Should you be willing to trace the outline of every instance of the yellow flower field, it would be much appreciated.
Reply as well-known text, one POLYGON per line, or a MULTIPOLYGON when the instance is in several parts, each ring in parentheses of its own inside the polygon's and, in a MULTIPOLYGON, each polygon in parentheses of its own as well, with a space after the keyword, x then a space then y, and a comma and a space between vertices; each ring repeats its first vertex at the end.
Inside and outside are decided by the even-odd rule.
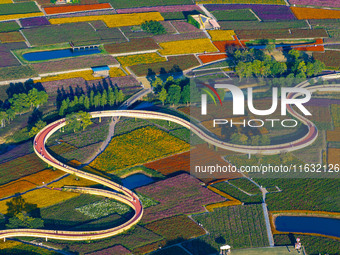
POLYGON ((0 4, 14 3, 13 2, 12 0, 0 0, 0 4))
POLYGON ((235 34, 234 30, 209 30, 208 32, 212 39, 212 41, 221 41, 230 40, 234 40, 233 35, 235 35, 235 34))
MULTIPOLYGON (((44 82, 61 80, 65 79, 76 78, 80 77, 83 78, 88 81, 102 79, 101 77, 95 77, 91 74, 93 74, 93 71, 91 70, 86 70, 88 71, 83 71, 75 72, 60 74, 52 76, 48 76, 44 77, 39 80, 35 81, 36 82, 44 82)), ((119 68, 111 68, 109 72, 111 78, 112 77, 116 77, 125 76, 125 73, 119 68)))
POLYGON ((51 24, 76 23, 74 22, 85 22, 97 20, 101 20, 106 23, 107 27, 117 27, 126 26, 141 25, 143 22, 148 21, 154 20, 156 21, 160 21, 164 20, 164 19, 159 12, 151 12, 149 13, 143 13, 121 14, 108 15, 88 16, 77 17, 63 18, 57 18, 51 19, 49 20, 51 24))
POLYGON ((51 187, 57 188, 61 188, 64 186, 77 186, 82 187, 95 185, 98 184, 94 182, 83 178, 79 178, 78 182, 75 178, 75 176, 70 175, 48 186, 51 187))
POLYGON ((25 18, 32 17, 43 16, 45 15, 41 12, 36 12, 38 13, 31 13, 21 14, 5 15, 0 15, 0 21, 7 20, 11 20, 25 18))
POLYGON ((161 43, 159 44, 163 49, 164 50, 160 50, 160 54, 163 55, 170 55, 187 54, 196 53, 213 52, 217 52, 218 50, 211 42, 209 39, 197 39, 193 40, 189 40, 177 41, 161 43))
MULTIPOLYGON (((79 193, 67 192, 55 190, 52 190, 44 188, 45 189, 40 189, 29 192, 21 196, 25 199, 26 202, 30 203, 35 204, 40 208, 47 207, 64 201, 69 199, 80 195, 79 193)), ((10 199, 5 199, 7 200, 0 201, 0 213, 4 213, 3 214, 7 212, 7 207, 6 202, 10 201, 10 199)))
POLYGON ((103 153, 98 156, 89 166, 101 171, 114 172, 135 165, 143 163, 187 150, 190 148, 189 144, 163 131, 153 127, 147 126, 149 127, 143 127, 126 134, 118 136, 113 138, 108 146, 103 153), (118 151, 117 148, 121 148, 118 151))
POLYGON ((167 59, 158 55, 157 53, 149 53, 147 54, 140 54, 117 57, 117 59, 121 64, 123 66, 131 66, 141 64, 148 64, 158 62, 162 62, 167 61, 167 59))

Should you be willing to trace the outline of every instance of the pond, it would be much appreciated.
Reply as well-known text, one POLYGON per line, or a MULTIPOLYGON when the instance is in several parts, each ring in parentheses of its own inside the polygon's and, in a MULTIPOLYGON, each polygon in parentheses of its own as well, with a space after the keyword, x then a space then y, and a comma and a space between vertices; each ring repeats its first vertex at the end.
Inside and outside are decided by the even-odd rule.
POLYGON ((123 186, 131 190, 132 189, 146 185, 151 183, 155 181, 152 178, 141 173, 136 173, 138 174, 134 174, 122 179, 121 181, 122 181, 123 186))
POLYGON ((329 236, 340 237, 340 219, 332 218, 317 217, 297 216, 278 216, 275 221, 276 230, 283 232, 291 232, 312 233, 321 234, 329 236))
POLYGON ((86 55, 97 54, 101 52, 99 49, 83 50, 78 50, 74 51, 71 49, 63 49, 59 50, 44 51, 32 52, 23 54, 23 58, 28 61, 38 61, 54 59, 65 58, 79 56, 86 55))

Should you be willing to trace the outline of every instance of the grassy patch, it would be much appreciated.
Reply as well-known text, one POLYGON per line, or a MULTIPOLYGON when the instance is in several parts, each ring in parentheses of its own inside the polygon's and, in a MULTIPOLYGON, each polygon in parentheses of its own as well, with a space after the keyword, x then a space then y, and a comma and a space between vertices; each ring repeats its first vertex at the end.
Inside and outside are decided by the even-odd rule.
POLYGON ((1 7, 0 11, 0 15, 4 15, 21 14, 38 12, 40 11, 38 7, 35 2, 23 2, 25 3, 7 4, 2 4, 1 7))
POLYGON ((0 32, 6 32, 17 31, 21 28, 20 27, 18 23, 14 21, 9 21, 11 22, 1 22, 0 25, 0 32))
POLYGON ((116 9, 128 8, 139 7, 154 6, 173 5, 179 5, 192 4, 194 3, 190 0, 133 0, 129 1, 123 0, 100 0, 98 1, 102 3, 104 2, 108 2, 116 9))

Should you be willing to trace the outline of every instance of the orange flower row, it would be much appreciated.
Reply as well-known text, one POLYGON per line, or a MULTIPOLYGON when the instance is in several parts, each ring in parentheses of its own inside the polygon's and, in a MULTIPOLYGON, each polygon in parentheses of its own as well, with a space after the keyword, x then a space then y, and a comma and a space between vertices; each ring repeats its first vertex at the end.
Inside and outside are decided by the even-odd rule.
POLYGON ((200 55, 198 56, 199 58, 204 64, 219 60, 227 58, 227 54, 203 54, 205 55, 200 55))
POLYGON ((297 18, 297 19, 301 20, 310 19, 340 19, 340 10, 332 10, 316 8, 305 8, 295 7, 291 7, 291 10, 297 18))
POLYGON ((75 12, 86 11, 90 10, 94 10, 107 9, 112 8, 110 4, 108 3, 102 3, 100 4, 96 4, 78 5, 64 6, 52 7, 48 7, 44 8, 45 11, 47 15, 53 14, 57 14, 75 12))

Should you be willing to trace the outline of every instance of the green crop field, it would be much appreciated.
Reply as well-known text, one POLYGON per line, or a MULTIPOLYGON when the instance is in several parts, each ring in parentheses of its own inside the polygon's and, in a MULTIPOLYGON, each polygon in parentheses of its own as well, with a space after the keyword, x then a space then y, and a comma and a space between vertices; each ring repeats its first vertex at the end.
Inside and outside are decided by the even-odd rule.
POLYGON ((0 25, 0 32, 6 32, 17 31, 21 28, 20 27, 18 23, 14 21, 9 21, 11 22, 1 22, 0 25))
POLYGON ((237 10, 219 11, 213 11, 212 13, 216 18, 217 20, 222 21, 256 21, 257 19, 253 13, 250 10, 246 9, 239 9, 241 10, 237 10))
POLYGON ((155 6, 174 5, 179 5, 192 4, 194 3, 190 0, 132 0, 128 1, 124 0, 99 0, 99 2, 103 3, 108 2, 116 9, 129 8, 138 7, 155 6))
POLYGON ((36 4, 35 2, 22 2, 24 3, 8 4, 1 4, 0 13, 0 15, 4 15, 19 14, 29 13, 40 12, 40 10, 36 4))

